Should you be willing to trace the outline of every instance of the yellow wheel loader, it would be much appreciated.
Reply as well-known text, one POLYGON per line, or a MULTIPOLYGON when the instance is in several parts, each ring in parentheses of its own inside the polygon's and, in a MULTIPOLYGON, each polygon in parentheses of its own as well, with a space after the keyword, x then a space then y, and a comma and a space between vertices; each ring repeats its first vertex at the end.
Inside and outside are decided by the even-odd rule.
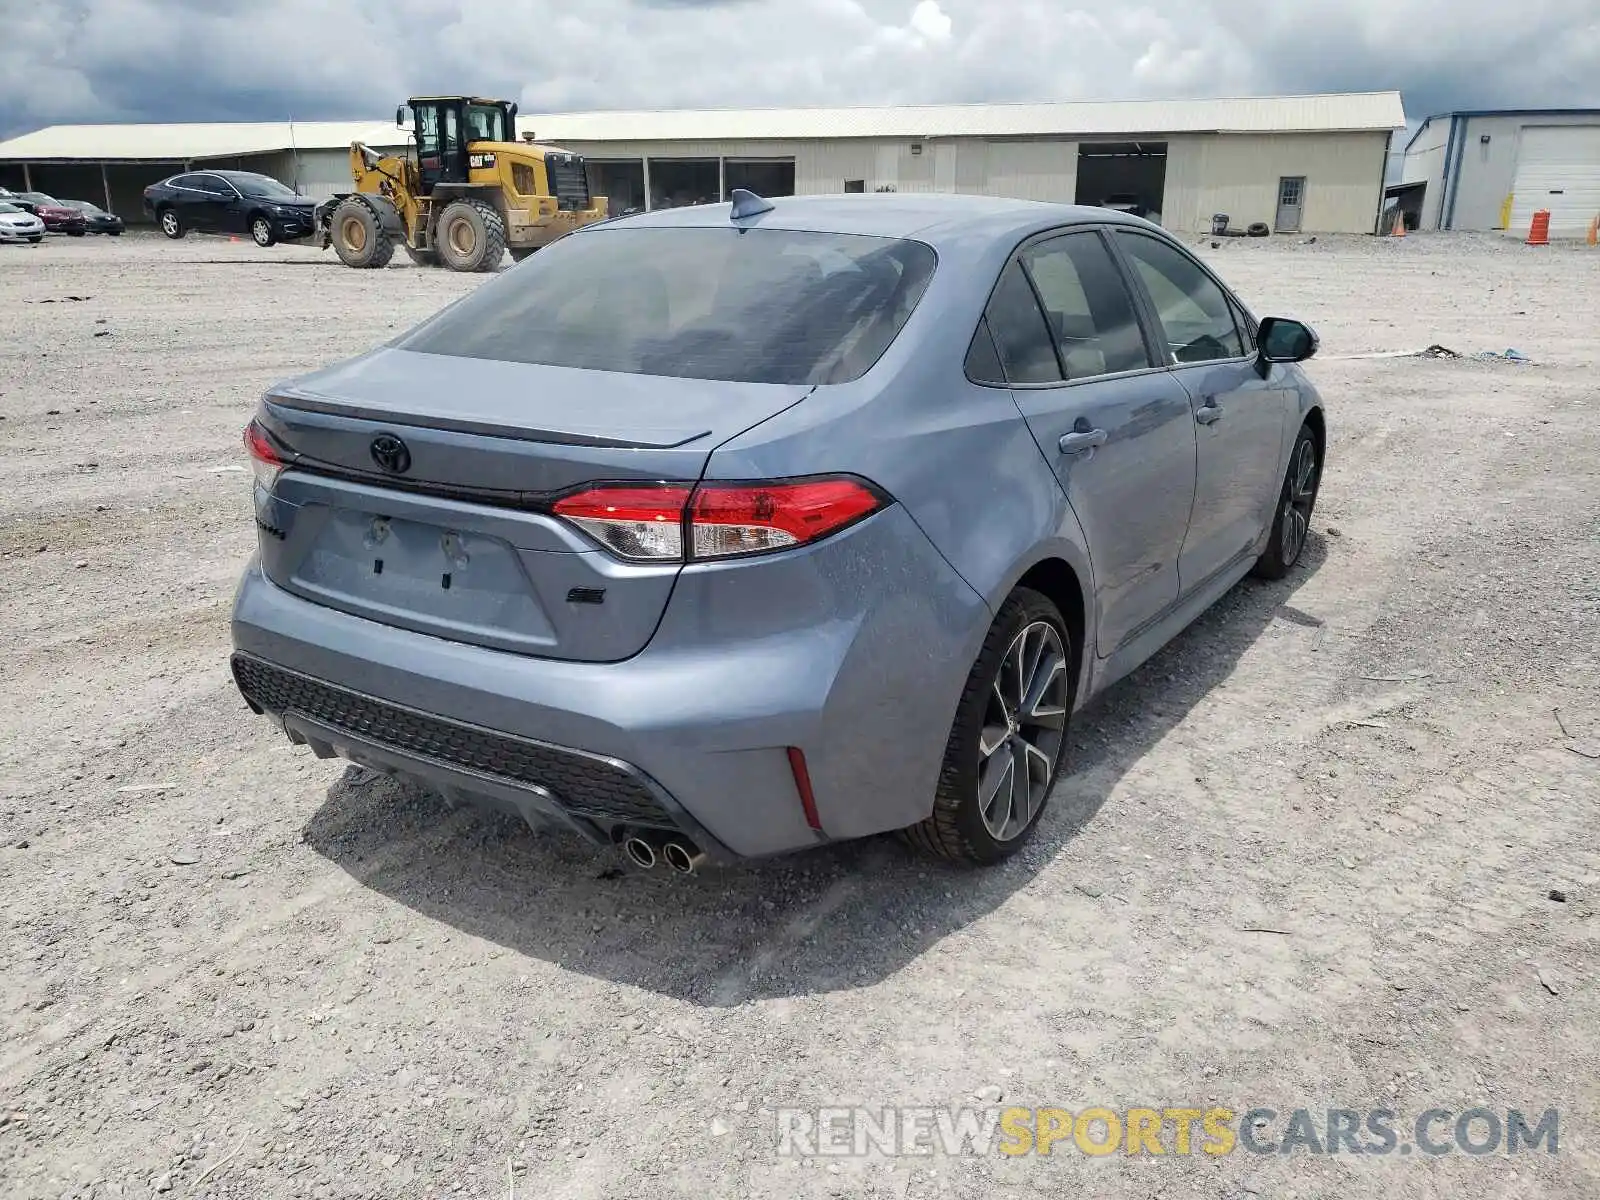
POLYGON ((456 271, 494 271, 507 250, 518 261, 564 234, 607 217, 606 199, 591 200, 583 158, 558 148, 515 138, 516 104, 466 96, 416 97, 396 110, 396 125, 408 130, 415 154, 383 155, 359 142, 351 144, 350 161, 355 191, 338 194, 316 207, 316 221, 324 249, 332 245, 342 262, 352 267, 379 268, 388 265, 397 244, 419 265, 443 265, 456 271))

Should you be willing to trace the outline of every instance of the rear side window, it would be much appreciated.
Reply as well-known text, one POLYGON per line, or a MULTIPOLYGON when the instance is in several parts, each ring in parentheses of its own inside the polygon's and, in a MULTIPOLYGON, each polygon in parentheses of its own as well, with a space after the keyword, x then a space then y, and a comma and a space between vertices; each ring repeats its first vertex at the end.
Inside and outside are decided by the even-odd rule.
POLYGON ((1118 233, 1121 246, 1128 253, 1156 309, 1174 363, 1183 364, 1242 357, 1244 353, 1228 300, 1220 286, 1194 261, 1170 245, 1148 236, 1118 233))
POLYGON ((1063 235, 1028 247, 1023 253, 1023 260, 1041 299, 1069 381, 1151 367, 1149 356, 1129 291, 1104 242, 1096 232, 1063 235))
POLYGON ((985 317, 980 319, 965 360, 965 372, 968 379, 974 382, 1004 386, 1007 382, 1005 372, 1000 360, 996 346, 985 317))
POLYGON ((641 374, 776 384, 844 383, 863 375, 893 342, 926 290, 937 261, 930 246, 910 240, 770 229, 620 227, 581 233, 559 240, 523 266, 503 274, 395 343, 403 349, 427 353, 641 374))
POLYGON ((1003 273, 991 297, 985 316, 1008 381, 1013 384, 1030 384, 1061 382, 1062 376, 1049 331, 1031 285, 1016 260, 1012 260, 1003 273))

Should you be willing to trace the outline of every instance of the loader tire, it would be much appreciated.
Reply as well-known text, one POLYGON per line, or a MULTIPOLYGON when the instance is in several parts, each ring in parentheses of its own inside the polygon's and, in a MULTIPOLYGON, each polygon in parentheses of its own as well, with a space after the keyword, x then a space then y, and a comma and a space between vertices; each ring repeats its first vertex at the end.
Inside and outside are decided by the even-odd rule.
POLYGON ((440 258, 436 248, 421 249, 413 247, 407 242, 401 242, 402 248, 413 264, 420 267, 434 267, 440 265, 440 258))
POLYGON ((339 258, 345 265, 360 268, 382 268, 388 265, 394 250, 393 240, 377 213, 368 205, 360 200, 350 199, 340 203, 329 218, 333 245, 339 258))
POLYGON ((443 264, 456 272, 491 272, 499 269, 506 247, 505 226, 496 210, 489 204, 478 200, 465 199, 451 202, 438 218, 436 245, 443 264))

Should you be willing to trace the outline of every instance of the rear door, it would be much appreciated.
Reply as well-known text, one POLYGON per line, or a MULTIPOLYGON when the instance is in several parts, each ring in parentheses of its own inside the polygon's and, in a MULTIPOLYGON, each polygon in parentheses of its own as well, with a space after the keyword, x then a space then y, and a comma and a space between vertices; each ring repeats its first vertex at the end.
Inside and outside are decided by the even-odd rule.
POLYGON ((1195 488, 1195 435, 1187 395, 1170 373, 1156 364, 1139 322, 1132 297, 1101 233, 1089 228, 1027 243, 1004 275, 991 300, 987 320, 1016 399, 1042 453, 1051 464, 1087 537, 1097 588, 1097 652, 1106 657, 1174 603, 1179 595, 1178 561, 1195 488))
POLYGON ((189 210, 195 214, 189 223, 193 228, 210 232, 239 232, 230 225, 231 201, 237 194, 228 183, 220 177, 208 172, 190 176, 189 210))
POLYGON ((171 204, 176 210, 185 227, 191 230, 204 231, 207 227, 205 206, 208 195, 200 188, 197 175, 188 174, 175 177, 165 185, 166 195, 161 199, 171 204))
POLYGON ((1198 440, 1194 504, 1179 564, 1182 589, 1187 593, 1251 554, 1268 524, 1280 485, 1287 402, 1283 367, 1260 376, 1248 328, 1241 331, 1225 288, 1196 260, 1168 239, 1136 231, 1118 230, 1114 238, 1132 268, 1130 273, 1163 343, 1160 350, 1189 397, 1198 440))

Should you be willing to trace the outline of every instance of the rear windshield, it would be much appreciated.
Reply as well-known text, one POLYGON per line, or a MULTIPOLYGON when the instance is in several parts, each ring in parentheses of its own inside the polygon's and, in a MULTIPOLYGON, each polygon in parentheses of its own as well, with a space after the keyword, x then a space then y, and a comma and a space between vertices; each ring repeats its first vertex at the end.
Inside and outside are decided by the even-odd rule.
POLYGON ((923 243, 900 239, 781 230, 689 227, 643 228, 612 227, 564 237, 523 265, 496 278, 395 344, 404 349, 426 353, 621 372, 727 381, 785 384, 841 383, 858 378, 876 362, 904 325, 927 287, 935 266, 934 252, 923 243))

